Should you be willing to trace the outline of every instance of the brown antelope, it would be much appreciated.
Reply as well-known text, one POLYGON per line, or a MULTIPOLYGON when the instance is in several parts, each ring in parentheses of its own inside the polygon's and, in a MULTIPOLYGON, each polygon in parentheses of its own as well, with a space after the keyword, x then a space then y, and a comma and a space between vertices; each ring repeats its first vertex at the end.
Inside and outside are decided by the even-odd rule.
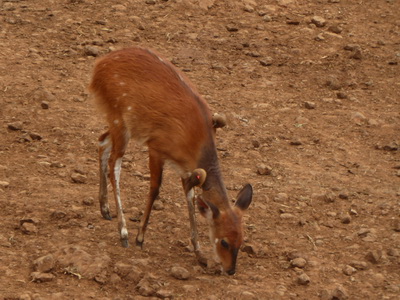
POLYGON ((224 271, 231 275, 235 273, 236 259, 243 240, 242 213, 250 206, 252 198, 252 187, 248 183, 239 193, 235 205, 231 207, 221 175, 215 143, 215 129, 225 125, 224 119, 219 116, 212 116, 208 104, 202 99, 186 77, 169 62, 150 50, 138 47, 134 47, 112 52, 97 61, 95 67, 90 89, 95 96, 97 103, 106 115, 109 127, 108 131, 99 137, 100 185, 99 197, 101 214, 106 219, 111 219, 107 195, 107 175, 111 182, 115 199, 121 243, 124 247, 128 247, 128 234, 121 201, 119 185, 122 159, 130 137, 148 146, 150 177, 150 192, 135 243, 141 247, 154 200, 158 197, 164 164, 167 160, 178 166, 188 206, 191 231, 191 239, 197 259, 201 259, 196 226, 194 202, 197 202, 200 213, 209 220, 210 228, 210 235, 217 257, 220 261, 224 271), (203 194, 195 197, 194 186, 200 186, 203 194))

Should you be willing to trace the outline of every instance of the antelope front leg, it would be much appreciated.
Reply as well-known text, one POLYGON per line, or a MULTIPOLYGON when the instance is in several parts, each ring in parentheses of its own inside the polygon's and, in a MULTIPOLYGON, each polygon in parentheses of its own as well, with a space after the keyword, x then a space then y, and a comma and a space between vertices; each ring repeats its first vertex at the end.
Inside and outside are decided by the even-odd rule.
POLYGON ((191 242, 194 248, 194 252, 198 261, 200 265, 206 266, 207 264, 206 258, 201 254, 200 249, 200 245, 198 239, 198 234, 196 218, 195 214, 194 197, 194 188, 190 189, 186 196, 187 203, 188 205, 189 217, 191 233, 191 242))

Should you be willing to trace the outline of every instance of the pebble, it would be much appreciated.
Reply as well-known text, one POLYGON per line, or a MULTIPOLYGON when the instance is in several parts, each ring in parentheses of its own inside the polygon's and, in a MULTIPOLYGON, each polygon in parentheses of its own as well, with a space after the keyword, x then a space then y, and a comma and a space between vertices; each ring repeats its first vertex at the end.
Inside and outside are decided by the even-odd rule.
POLYGON ((91 56, 96 57, 100 55, 100 48, 96 46, 92 46, 88 45, 89 46, 85 46, 84 50, 84 54, 87 56, 91 56))
POLYGON ((273 58, 271 57, 266 57, 264 58, 259 60, 260 64, 263 66, 271 66, 273 63, 273 58))
POLYGON ((252 244, 247 244, 243 246, 242 246, 241 250, 246 253, 250 255, 255 255, 257 252, 256 247, 252 244))
POLYGON ((272 168, 271 167, 266 165, 262 163, 257 166, 257 173, 260 175, 271 175, 272 171, 272 168))
POLYGON ((324 27, 326 24, 326 20, 323 18, 319 16, 313 16, 311 20, 311 22, 317 26, 318 27, 324 27))
POLYGON ((92 197, 88 197, 90 198, 86 198, 82 200, 82 204, 86 205, 87 206, 92 206, 94 203, 94 198, 92 197))
POLYGON ((365 258, 370 262, 374 264, 378 264, 381 261, 382 257, 382 251, 378 250, 373 250, 369 252, 368 252, 365 258))
POLYGON ((313 102, 306 101, 304 104, 305 108, 310 109, 314 109, 316 108, 316 104, 313 102))
POLYGON ((279 193, 275 196, 274 201, 277 202, 284 202, 288 201, 289 197, 286 193, 279 193))
POLYGON ((162 210, 164 209, 164 205, 162 201, 158 200, 156 200, 153 205, 153 208, 156 210, 162 210))
POLYGON ((343 273, 348 276, 351 276, 352 275, 357 271, 356 268, 353 267, 349 265, 346 265, 343 269, 343 273))
POLYGON ((248 291, 244 291, 240 294, 240 298, 238 299, 245 300, 253 300, 260 299, 253 293, 248 291))
POLYGON ((331 77, 327 79, 325 85, 332 90, 340 90, 342 87, 342 85, 338 79, 337 77, 331 76, 331 77))
POLYGON ((226 28, 229 32, 235 32, 239 31, 238 27, 236 25, 230 24, 231 25, 227 25, 226 28))
POLYGON ((308 285, 310 283, 310 279, 308 275, 304 273, 298 276, 297 281, 300 285, 308 285))
POLYGON ((341 223, 345 224, 349 224, 351 221, 351 215, 350 217, 349 213, 345 213, 341 218, 341 223))
POLYGON ((328 27, 328 31, 329 31, 336 34, 340 34, 343 30, 343 28, 341 26, 337 25, 332 25, 328 27))
POLYGON ((42 102, 41 103, 41 108, 44 109, 49 109, 49 102, 45 101, 44 101, 42 102))
POLYGON ((146 0, 145 3, 149 5, 155 5, 156 3, 156 1, 154 0, 146 0))
POLYGON ((87 181, 87 176, 79 173, 77 172, 75 172, 71 174, 71 178, 72 182, 80 184, 85 184, 87 181))
POLYGON ((299 257, 297 258, 296 258, 291 261, 291 265, 292 267, 303 268, 306 266, 307 262, 304 258, 299 257))
POLYGON ((9 123, 7 126, 7 128, 13 131, 18 131, 23 129, 23 123, 19 121, 15 121, 17 122, 9 123))
POLYGON ((9 182, 5 181, 0 181, 0 188, 8 188, 10 184, 9 182))
POLYGON ((397 232, 400 232, 400 220, 396 219, 398 220, 395 220, 393 226, 393 230, 397 232))
POLYGON ((36 234, 38 231, 38 229, 35 224, 27 222, 26 222, 22 224, 20 228, 21 228, 22 232, 29 235, 32 234, 36 234))
POLYGON ((280 218, 284 220, 291 219, 295 218, 294 217, 294 215, 290 213, 282 213, 281 215, 280 213, 280 218))
POLYGON ((361 125, 361 124, 365 123, 366 119, 365 115, 360 112, 353 112, 351 116, 351 120, 357 124, 357 125, 361 125))
POLYGON ((172 277, 173 277, 180 280, 185 280, 189 279, 190 275, 189 271, 186 269, 182 267, 175 266, 171 268, 171 273, 172 277))
POLYGON ((50 273, 32 272, 30 275, 33 282, 48 282, 52 281, 55 277, 54 275, 50 273))
POLYGON ((368 268, 368 264, 366 262, 360 261, 353 261, 348 264, 358 270, 366 270, 368 268))
POLYGON ((252 5, 246 4, 243 8, 244 11, 246 12, 253 13, 254 11, 254 7, 250 6, 252 5))
POLYGON ((333 297, 330 299, 340 300, 344 300, 348 299, 348 295, 345 289, 341 286, 337 286, 332 292, 331 296, 333 297))
POLYGON ((165 289, 161 289, 157 291, 156 294, 157 297, 163 299, 172 299, 174 298, 174 294, 173 291, 165 289))
POLYGON ((41 257, 33 261, 34 270, 41 273, 45 273, 49 272, 53 269, 55 265, 55 261, 53 255, 51 254, 50 254, 41 257))

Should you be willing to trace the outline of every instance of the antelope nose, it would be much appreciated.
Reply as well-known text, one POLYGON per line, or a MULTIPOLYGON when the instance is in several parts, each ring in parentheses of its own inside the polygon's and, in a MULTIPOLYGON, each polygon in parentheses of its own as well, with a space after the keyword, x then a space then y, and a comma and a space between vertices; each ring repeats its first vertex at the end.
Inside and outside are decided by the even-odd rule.
POLYGON ((235 268, 228 270, 227 273, 229 275, 234 275, 235 273, 235 268))

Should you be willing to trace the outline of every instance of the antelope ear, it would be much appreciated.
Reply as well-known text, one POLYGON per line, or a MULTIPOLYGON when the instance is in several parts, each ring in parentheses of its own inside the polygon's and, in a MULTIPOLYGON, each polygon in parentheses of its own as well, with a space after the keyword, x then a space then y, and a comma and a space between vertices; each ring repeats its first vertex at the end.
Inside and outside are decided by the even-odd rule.
POLYGON ((201 187, 205 181, 207 175, 205 170, 200 168, 194 170, 189 177, 184 180, 185 191, 187 192, 191 190, 193 187, 197 186, 201 187))
POLYGON ((204 200, 203 199, 201 196, 197 196, 196 199, 197 204, 201 215, 207 219, 210 220, 212 220, 216 218, 220 215, 220 212, 218 208, 213 204, 204 200))
POLYGON ((213 126, 216 130, 216 128, 221 128, 226 126, 226 117, 222 115, 215 113, 212 118, 213 126))
POLYGON ((243 211, 247 209, 249 206, 252 200, 253 190, 251 185, 250 184, 246 184, 238 194, 236 202, 235 201, 235 206, 239 208, 239 209, 243 211))

